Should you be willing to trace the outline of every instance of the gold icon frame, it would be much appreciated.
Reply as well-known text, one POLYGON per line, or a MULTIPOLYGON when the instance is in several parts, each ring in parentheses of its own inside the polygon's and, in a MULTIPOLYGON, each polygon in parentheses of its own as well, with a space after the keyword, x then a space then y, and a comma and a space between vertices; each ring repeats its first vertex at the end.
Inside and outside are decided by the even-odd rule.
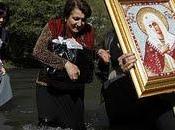
POLYGON ((133 52, 136 56, 137 60, 135 66, 130 71, 131 76, 137 92, 139 98, 155 95, 159 94, 170 93, 175 91, 175 70, 173 70, 169 72, 162 72, 158 74, 155 74, 151 75, 145 66, 143 61, 145 55, 146 54, 142 52, 146 52, 144 49, 149 34, 145 35, 144 29, 140 21, 142 21, 142 15, 138 16, 138 12, 139 14, 143 9, 142 14, 144 12, 148 13, 148 12, 152 13, 156 16, 154 17, 159 17, 162 22, 170 33, 174 35, 175 35, 175 29, 173 29, 173 27, 175 28, 175 1, 173 0, 153 0, 155 1, 148 0, 131 0, 133 1, 125 0, 105 0, 105 3, 111 19, 117 35, 122 49, 123 53, 128 53, 133 52), (168 26, 166 25, 169 24, 168 26))

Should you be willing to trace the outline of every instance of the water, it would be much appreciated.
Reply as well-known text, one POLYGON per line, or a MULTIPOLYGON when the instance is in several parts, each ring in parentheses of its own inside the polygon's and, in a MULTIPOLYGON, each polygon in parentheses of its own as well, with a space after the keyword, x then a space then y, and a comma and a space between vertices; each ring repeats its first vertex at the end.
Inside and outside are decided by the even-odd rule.
MULTIPOLYGON (((37 114, 36 105, 35 86, 35 81, 38 70, 36 69, 23 69, 21 70, 10 70, 8 73, 11 79, 11 84, 13 92, 13 99, 6 104, 0 108, 0 130, 61 130, 61 128, 50 128, 42 127, 38 128, 36 124, 37 124, 37 114)), ((107 130, 108 124, 108 123, 104 108, 104 104, 100 104, 100 89, 99 84, 96 80, 94 83, 87 86, 85 92, 86 92, 85 97, 85 115, 86 125, 88 129, 89 130, 107 130)), ((71 130, 69 129, 64 129, 67 130, 71 130)))

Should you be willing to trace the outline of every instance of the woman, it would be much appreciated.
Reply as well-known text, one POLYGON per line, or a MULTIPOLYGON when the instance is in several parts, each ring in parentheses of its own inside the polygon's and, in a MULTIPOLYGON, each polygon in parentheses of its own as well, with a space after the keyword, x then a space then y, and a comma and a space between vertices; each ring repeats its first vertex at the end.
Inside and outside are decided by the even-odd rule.
POLYGON ((6 57, 5 49, 8 42, 8 32, 6 28, 6 24, 9 18, 8 19, 9 15, 8 12, 8 8, 4 3, 0 2, 0 56, 1 58, 0 59, 3 61, 1 61, 1 65, 2 67, 0 69, 1 73, 4 74, 5 74, 5 70, 3 66, 2 62, 4 62, 4 61, 6 57))
MULTIPOLYGON (((82 130, 86 129, 84 123, 84 84, 90 81, 86 81, 87 77, 88 78, 92 79, 89 74, 93 69, 92 64, 92 55, 94 47, 94 33, 92 27, 86 23, 86 19, 90 17, 91 13, 91 10, 87 2, 83 0, 67 0, 64 11, 64 15, 63 19, 59 18, 55 19, 51 19, 46 25, 43 30, 35 46, 33 54, 38 60, 47 65, 45 70, 40 72, 37 81, 39 85, 37 88, 37 100, 39 119, 39 125, 45 125, 54 127, 69 128, 76 130, 82 130), (65 42, 67 47, 67 48, 71 46, 70 44, 80 47, 75 52, 71 49, 65 49, 66 52, 69 51, 69 53, 63 53, 66 55, 60 54, 62 53, 57 54, 54 50, 54 43, 57 43, 63 46, 65 42), (47 69, 47 73, 44 77, 43 73, 47 69)), ((100 57, 106 62, 108 62, 110 57, 108 52, 100 48, 97 52, 100 57)))
POLYGON ((0 88, 0 106, 4 105, 4 104, 12 98, 12 92, 10 84, 9 77, 6 73, 4 66, 3 68, 3 63, 5 63, 5 61, 7 58, 7 45, 9 38, 9 33, 6 27, 7 21, 8 23, 9 15, 9 10, 8 8, 4 3, 0 2, 0 83, 1 81, 0 88))

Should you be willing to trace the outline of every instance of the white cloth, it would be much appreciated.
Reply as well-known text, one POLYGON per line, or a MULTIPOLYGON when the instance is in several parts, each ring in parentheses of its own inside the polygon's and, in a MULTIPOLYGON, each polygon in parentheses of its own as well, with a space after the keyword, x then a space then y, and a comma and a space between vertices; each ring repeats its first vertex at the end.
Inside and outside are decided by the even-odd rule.
POLYGON ((68 49, 81 49, 82 51, 83 47, 83 46, 77 42, 74 38, 69 38, 65 39, 62 37, 58 36, 58 39, 53 39, 52 41, 53 43, 62 44, 66 44, 68 49))
POLYGON ((10 79, 8 75, 6 74, 2 76, 2 79, 0 85, 0 106, 4 105, 4 104, 10 100, 13 96, 11 88, 10 79))

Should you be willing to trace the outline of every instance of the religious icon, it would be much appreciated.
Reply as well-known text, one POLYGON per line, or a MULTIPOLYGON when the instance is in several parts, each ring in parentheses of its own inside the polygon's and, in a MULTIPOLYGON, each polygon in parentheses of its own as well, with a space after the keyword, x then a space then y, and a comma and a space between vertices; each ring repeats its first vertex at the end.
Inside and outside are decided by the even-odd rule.
POLYGON ((156 76, 156 74, 160 75, 162 73, 169 73, 175 71, 175 35, 169 32, 169 26, 168 22, 166 18, 162 13, 155 9, 150 7, 146 7, 141 9, 140 9, 137 15, 137 21, 140 28, 147 36, 145 46, 145 52, 144 56, 143 63, 147 71, 149 77, 150 76, 156 76))
POLYGON ((175 27, 175 21, 174 17, 175 11, 175 4, 173 0, 166 0, 153 1, 155 2, 150 1, 142 0, 144 1, 137 0, 133 0, 132 2, 124 0, 105 0, 107 7, 115 29, 117 34, 119 38, 120 44, 124 53, 132 52, 136 54, 137 61, 135 66, 130 72, 138 94, 138 97, 143 97, 175 91, 175 27))

